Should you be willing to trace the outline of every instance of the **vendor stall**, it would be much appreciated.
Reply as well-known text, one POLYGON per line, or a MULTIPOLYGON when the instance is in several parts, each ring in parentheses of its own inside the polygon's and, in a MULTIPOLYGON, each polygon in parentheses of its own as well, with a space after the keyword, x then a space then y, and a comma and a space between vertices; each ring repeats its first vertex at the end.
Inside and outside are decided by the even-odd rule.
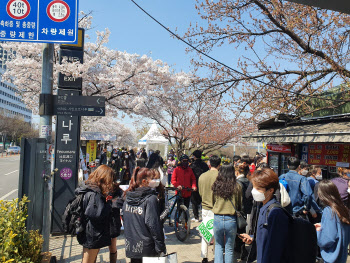
POLYGON ((269 165, 280 175, 287 171, 287 157, 294 156, 306 162, 311 165, 320 165, 323 169, 323 178, 329 178, 334 177, 337 171, 335 167, 350 167, 350 114, 344 114, 330 116, 311 118, 291 118, 281 115, 275 117, 258 125, 258 132, 245 136, 244 139, 249 142, 262 142, 267 145, 268 159, 269 165))
POLYGON ((149 151, 152 150, 154 151, 159 150, 164 158, 167 158, 168 146, 168 141, 160 132, 158 128, 156 123, 154 122, 150 128, 150 129, 144 137, 140 139, 138 143, 139 147, 145 147, 148 156, 150 156, 149 151))

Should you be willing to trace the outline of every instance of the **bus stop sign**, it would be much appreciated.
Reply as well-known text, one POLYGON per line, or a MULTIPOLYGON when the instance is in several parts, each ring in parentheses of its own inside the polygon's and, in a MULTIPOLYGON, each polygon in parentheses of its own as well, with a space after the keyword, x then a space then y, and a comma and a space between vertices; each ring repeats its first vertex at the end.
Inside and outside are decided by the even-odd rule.
POLYGON ((0 41, 36 42, 47 43, 65 43, 76 44, 78 40, 77 34, 78 32, 78 0, 9 0, 0 2, 0 41))

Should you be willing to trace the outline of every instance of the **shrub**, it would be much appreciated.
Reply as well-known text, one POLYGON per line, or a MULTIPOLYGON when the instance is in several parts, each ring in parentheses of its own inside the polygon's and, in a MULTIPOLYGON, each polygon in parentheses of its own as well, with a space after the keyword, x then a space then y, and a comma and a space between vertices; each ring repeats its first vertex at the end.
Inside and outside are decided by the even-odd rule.
POLYGON ((40 235, 38 231, 27 231, 25 224, 27 216, 27 207, 28 199, 25 195, 22 200, 16 199, 12 201, 8 201, 0 200, 0 262, 29 263, 37 263, 41 262, 41 251, 43 240, 42 236, 40 235))

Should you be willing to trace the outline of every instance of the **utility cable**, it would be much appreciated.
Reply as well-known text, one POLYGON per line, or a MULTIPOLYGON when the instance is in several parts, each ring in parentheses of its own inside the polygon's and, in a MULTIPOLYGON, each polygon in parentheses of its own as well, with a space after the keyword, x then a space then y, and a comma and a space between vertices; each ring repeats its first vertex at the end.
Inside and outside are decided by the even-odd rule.
POLYGON ((323 98, 311 95, 305 94, 301 94, 301 93, 286 89, 272 85, 261 80, 255 78, 251 76, 237 70, 236 70, 222 62, 221 62, 207 54, 195 47, 185 40, 173 32, 168 28, 165 26, 150 14, 133 0, 129 0, 133 3, 142 11, 154 21, 176 38, 184 43, 190 47, 194 50, 206 57, 210 59, 236 73, 252 80, 279 90, 294 94, 298 96, 302 96, 312 98, 323 100, 327 100, 335 102, 349 102, 345 100, 337 100, 325 98, 323 98))

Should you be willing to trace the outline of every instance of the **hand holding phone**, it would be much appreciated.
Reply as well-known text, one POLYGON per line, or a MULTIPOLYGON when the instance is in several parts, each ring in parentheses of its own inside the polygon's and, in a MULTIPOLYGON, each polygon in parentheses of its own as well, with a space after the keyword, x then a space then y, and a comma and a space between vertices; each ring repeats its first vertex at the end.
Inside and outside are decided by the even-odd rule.
POLYGON ((241 238, 243 242, 249 245, 253 242, 253 239, 250 235, 246 234, 240 234, 239 236, 238 234, 239 238, 241 238))

